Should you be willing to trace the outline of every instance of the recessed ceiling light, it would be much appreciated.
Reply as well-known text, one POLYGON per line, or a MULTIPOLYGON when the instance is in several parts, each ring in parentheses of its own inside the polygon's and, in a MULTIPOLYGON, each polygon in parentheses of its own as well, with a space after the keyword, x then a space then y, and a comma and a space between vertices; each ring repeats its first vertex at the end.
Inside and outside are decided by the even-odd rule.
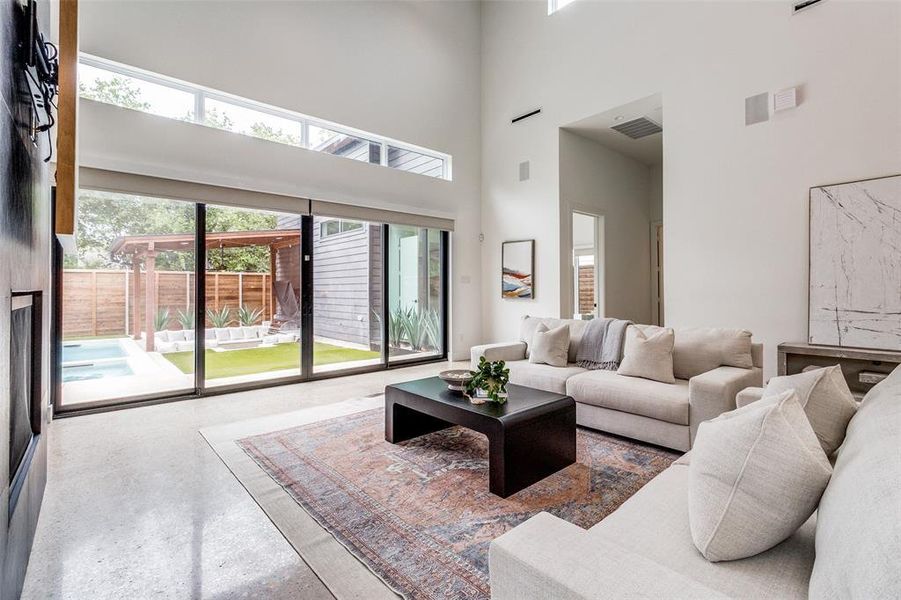
POLYGON ((614 117, 614 121, 619 122, 619 121, 623 121, 625 118, 626 117, 622 115, 618 115, 614 117))

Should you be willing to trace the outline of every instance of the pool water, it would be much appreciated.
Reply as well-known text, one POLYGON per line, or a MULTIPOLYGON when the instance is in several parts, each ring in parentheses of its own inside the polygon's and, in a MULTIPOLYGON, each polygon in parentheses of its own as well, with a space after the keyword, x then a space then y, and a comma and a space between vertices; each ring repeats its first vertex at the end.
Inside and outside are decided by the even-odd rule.
POLYGON ((126 357, 126 352, 118 340, 103 340, 101 341, 71 342, 64 342, 62 350, 62 362, 65 363, 119 358, 126 357))
POLYGON ((101 362, 81 364, 63 365, 62 370, 62 378, 64 382, 78 381, 122 376, 133 375, 134 373, 127 363, 127 359, 119 360, 106 360, 101 362))

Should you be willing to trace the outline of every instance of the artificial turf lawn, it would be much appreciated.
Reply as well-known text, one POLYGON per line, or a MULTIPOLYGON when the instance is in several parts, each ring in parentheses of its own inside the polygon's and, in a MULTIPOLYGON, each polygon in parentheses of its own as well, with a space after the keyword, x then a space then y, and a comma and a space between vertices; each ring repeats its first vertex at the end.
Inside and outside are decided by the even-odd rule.
MULTIPOLYGON (((272 346, 222 351, 206 350, 206 377, 210 379, 262 373, 273 371, 300 368, 300 358, 299 343, 285 343, 272 346)), ((381 353, 370 351, 346 348, 314 341, 314 362, 315 366, 351 361, 379 358, 381 353)), ((187 375, 194 372, 194 353, 191 351, 166 353, 162 355, 187 375)))

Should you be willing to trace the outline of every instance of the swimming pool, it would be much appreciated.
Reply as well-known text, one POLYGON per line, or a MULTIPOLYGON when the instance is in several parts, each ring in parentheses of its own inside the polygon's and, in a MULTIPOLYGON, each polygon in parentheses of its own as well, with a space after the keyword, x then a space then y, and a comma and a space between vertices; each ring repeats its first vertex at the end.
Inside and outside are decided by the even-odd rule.
POLYGON ((85 363, 63 364, 62 369, 62 378, 63 382, 77 381, 133 375, 134 373, 128 364, 126 359, 115 359, 92 363, 85 363))
POLYGON ((118 340, 106 340, 75 342, 64 342, 62 349, 62 363, 91 361, 126 357, 127 353, 118 340))

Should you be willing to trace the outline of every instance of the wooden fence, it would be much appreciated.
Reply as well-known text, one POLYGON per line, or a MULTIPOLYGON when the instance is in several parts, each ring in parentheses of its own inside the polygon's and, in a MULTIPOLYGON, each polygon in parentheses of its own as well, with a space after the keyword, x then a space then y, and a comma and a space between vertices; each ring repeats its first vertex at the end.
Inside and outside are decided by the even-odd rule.
MULTIPOLYGON (((122 270, 95 270, 65 269, 63 273, 63 338, 126 335, 131 334, 135 311, 139 311, 139 322, 144 324, 144 306, 145 274, 122 270), (142 294, 135 300, 133 293, 133 279, 140 276, 142 294)), ((232 317, 237 324, 237 309, 242 305, 255 309, 263 309, 263 314, 259 321, 271 320, 276 307, 273 303, 271 277, 269 273, 209 272, 206 276, 206 307, 216 310, 228 305, 232 312, 232 317)), ((186 313, 193 309, 194 275, 190 272, 156 271, 156 302, 159 309, 168 309, 170 318, 168 329, 182 329, 177 319, 179 309, 186 313)))
POLYGON ((594 310, 594 306, 595 270, 593 265, 579 266, 578 273, 579 278, 578 287, 578 297, 579 313, 584 314, 591 314, 594 310))

